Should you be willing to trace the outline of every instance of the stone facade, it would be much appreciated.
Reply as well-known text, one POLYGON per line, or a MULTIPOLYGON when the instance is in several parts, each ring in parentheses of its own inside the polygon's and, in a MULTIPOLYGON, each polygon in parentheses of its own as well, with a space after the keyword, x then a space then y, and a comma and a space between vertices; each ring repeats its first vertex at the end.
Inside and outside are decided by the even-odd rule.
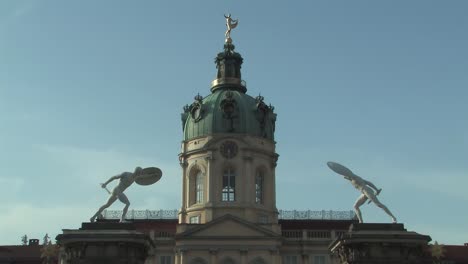
MULTIPOLYGON (((278 155, 275 152, 275 146, 271 141, 250 136, 223 134, 215 137, 211 136, 196 139, 183 143, 183 152, 181 159, 183 166, 183 182, 182 207, 180 215, 180 223, 185 224, 195 217, 199 217, 199 223, 207 223, 221 216, 228 214, 239 217, 253 223, 271 224, 270 230, 279 230, 275 225, 277 221, 277 216, 275 188, 275 168, 278 155), (223 197, 223 182, 227 169, 235 181, 232 192, 233 199, 223 197), (224 157, 219 151, 226 142, 236 145, 237 153, 229 158, 224 157), (262 177, 260 186, 255 182, 257 177, 262 177), (197 199, 197 192, 202 195, 201 199, 197 199), (197 183, 197 177, 203 181, 197 183)), ((224 196, 232 195, 224 190, 224 196)))
POLYGON ((322 263, 331 264, 338 263, 339 259, 329 254, 328 245, 346 231, 350 224, 357 222, 354 220, 278 220, 278 226, 282 229, 279 234, 270 230, 268 225, 255 224, 238 217, 227 214, 205 224, 179 224, 177 220, 136 220, 136 229, 148 233, 156 246, 149 253, 146 264, 163 264, 167 263, 188 264, 204 263, 209 264, 227 263, 244 264, 267 263, 290 263, 303 264, 322 263), (164 262, 167 258, 171 262, 164 262))

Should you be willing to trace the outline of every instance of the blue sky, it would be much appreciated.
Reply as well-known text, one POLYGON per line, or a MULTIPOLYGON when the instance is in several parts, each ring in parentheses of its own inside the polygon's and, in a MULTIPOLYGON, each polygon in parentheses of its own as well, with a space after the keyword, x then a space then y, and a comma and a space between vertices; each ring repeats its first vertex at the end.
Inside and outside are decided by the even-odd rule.
MULTIPOLYGON (((468 243, 468 90, 468 22, 466 1, 154 1, 111 1, 5 0, 0 3, 0 244, 19 244, 22 234, 41 239, 46 232, 53 237, 63 228, 76 228, 90 217, 107 196, 98 185, 111 176, 139 165, 160 167, 165 174, 158 184, 147 187, 132 186, 127 192, 134 209, 175 209, 180 207, 181 173, 177 156, 182 138, 180 115, 183 106, 192 102, 197 93, 206 96, 216 73, 213 57, 222 49, 225 28, 223 14, 229 12, 240 21, 232 36, 236 49, 245 58, 242 71, 250 96, 262 95, 278 114, 276 138, 280 156, 277 171, 277 205, 279 209, 350 210, 359 194, 351 185, 328 169, 325 163, 330 160, 345 164, 356 173, 383 188, 380 198, 409 230, 430 235, 444 245, 468 243)), ((388 217, 372 204, 362 207, 366 222, 389 222, 388 217)), ((111 208, 120 209, 121 205, 117 203, 111 208)))

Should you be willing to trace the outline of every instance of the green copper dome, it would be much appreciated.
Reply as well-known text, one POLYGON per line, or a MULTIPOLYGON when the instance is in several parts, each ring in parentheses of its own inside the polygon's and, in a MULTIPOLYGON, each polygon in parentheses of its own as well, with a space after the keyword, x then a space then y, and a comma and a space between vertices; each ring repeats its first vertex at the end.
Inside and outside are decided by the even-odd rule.
POLYGON ((217 79, 213 81, 210 95, 204 97, 197 95, 194 102, 190 105, 186 105, 182 114, 182 119, 184 136, 184 140, 189 140, 210 135, 223 133, 244 134, 261 137, 272 140, 274 140, 274 135, 276 115, 273 111, 274 107, 266 105, 262 96, 258 96, 254 98, 246 94, 247 90, 245 84, 241 79, 240 71, 241 65, 243 60, 239 53, 234 52, 234 45, 227 43, 224 47, 224 52, 219 53, 215 60, 218 70, 217 79))

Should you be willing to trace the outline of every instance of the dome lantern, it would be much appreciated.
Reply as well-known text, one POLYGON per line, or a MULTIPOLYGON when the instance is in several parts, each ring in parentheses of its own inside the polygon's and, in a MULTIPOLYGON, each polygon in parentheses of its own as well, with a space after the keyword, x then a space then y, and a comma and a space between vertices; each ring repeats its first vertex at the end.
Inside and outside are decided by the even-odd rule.
POLYGON ((238 24, 238 20, 231 19, 230 13, 228 17, 225 14, 227 30, 225 34, 226 37, 224 47, 224 51, 219 53, 215 59, 216 66, 218 71, 216 79, 212 83, 211 87, 211 91, 214 92, 218 89, 223 88, 237 90, 243 93, 247 91, 245 82, 241 78, 241 67, 243 60, 242 56, 238 53, 234 51, 235 47, 232 43, 231 35, 231 30, 235 28, 238 24))

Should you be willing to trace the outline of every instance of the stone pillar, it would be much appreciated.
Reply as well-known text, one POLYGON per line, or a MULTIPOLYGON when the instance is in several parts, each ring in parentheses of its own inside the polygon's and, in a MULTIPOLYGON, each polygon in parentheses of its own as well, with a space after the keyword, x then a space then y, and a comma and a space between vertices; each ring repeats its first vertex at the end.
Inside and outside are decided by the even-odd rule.
POLYGON ((153 250, 149 250, 148 254, 146 258, 145 264, 155 264, 157 263, 155 251, 153 250))
POLYGON ((154 254, 150 254, 150 256, 149 254, 145 262, 143 263, 148 264, 155 264, 156 262, 155 258, 156 258, 154 254))
POLYGON ((218 250, 216 249, 210 249, 210 264, 218 264, 218 260, 217 256, 218 250))
POLYGON ((432 263, 426 246, 431 239, 428 235, 422 235, 415 232, 407 231, 402 224, 351 224, 349 231, 332 242, 329 247, 330 251, 339 258, 341 264, 372 264, 376 263, 383 264, 421 264, 432 263))
POLYGON ((182 264, 186 264, 187 262, 187 258, 185 249, 181 249, 180 252, 179 257, 180 255, 180 262, 178 263, 182 264))
POLYGON ((242 188, 243 193, 242 196, 243 200, 240 201, 249 204, 255 203, 255 172, 256 174, 255 168, 252 163, 253 159, 250 155, 250 153, 246 153, 249 155, 242 157, 244 166, 243 169, 243 179, 244 183, 240 182, 239 184, 240 186, 244 186, 247 188, 242 188))
POLYGON ((205 158, 206 162, 206 167, 205 178, 206 188, 205 186, 206 198, 206 203, 213 203, 215 200, 215 192, 216 192, 215 188, 216 184, 213 182, 213 178, 212 171, 213 171, 212 166, 213 160, 213 154, 209 152, 209 156, 205 158))
POLYGON ((180 157, 181 160, 180 164, 182 168, 182 194, 182 205, 181 209, 179 213, 179 224, 183 224, 187 222, 186 219, 186 209, 188 206, 186 190, 187 192, 187 185, 186 187, 187 182, 186 178, 187 174, 187 168, 188 164, 184 157, 180 157))
POLYGON ((246 249, 241 249, 240 252, 241 264, 247 264, 247 256, 248 250, 246 249))
MULTIPOLYGON (((271 200, 270 202, 272 206, 276 209, 276 169, 278 156, 279 155, 275 154, 274 160, 271 165, 271 171, 272 175, 271 176, 272 186, 270 189, 272 193, 271 196, 271 200)), ((277 218, 277 216, 275 217, 277 218)), ((277 219, 275 220, 277 221, 277 219)))
POLYGON ((108 264, 115 263, 138 264, 143 264, 147 258, 149 252, 154 246, 152 240, 145 234, 136 231, 133 223, 101 223, 83 223, 81 228, 77 230, 63 230, 63 233, 56 237, 57 241, 61 248, 61 258, 60 263, 65 264, 108 264))
POLYGON ((281 264, 281 260, 280 258, 279 251, 277 250, 270 250, 270 252, 271 264, 281 264))

